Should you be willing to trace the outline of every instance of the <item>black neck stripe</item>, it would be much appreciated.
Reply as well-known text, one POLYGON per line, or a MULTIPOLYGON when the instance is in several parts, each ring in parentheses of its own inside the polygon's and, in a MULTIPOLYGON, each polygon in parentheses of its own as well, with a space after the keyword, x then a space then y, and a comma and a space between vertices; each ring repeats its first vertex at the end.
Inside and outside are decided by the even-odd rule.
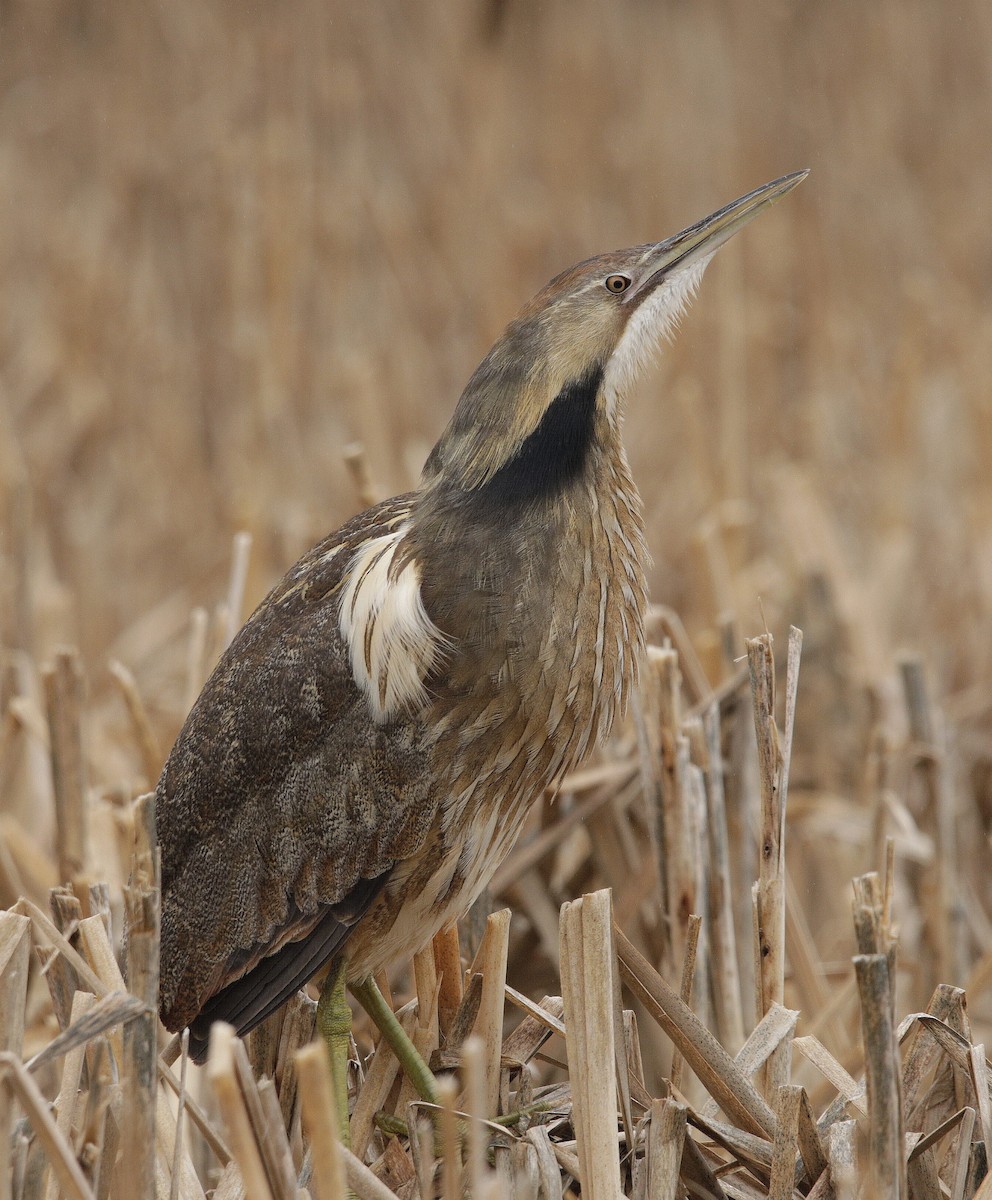
POLYGON ((502 505, 551 498, 582 473, 592 447, 596 410, 596 399, 603 376, 602 367, 597 366, 582 377, 566 385, 549 405, 537 427, 525 440, 516 454, 476 491, 478 496, 493 504, 502 505))

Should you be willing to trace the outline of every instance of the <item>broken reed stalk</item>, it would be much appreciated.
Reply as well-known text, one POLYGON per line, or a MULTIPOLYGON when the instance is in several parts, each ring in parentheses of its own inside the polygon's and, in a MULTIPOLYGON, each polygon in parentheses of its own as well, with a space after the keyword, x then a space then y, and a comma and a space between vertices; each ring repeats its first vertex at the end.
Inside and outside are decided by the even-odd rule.
MULTIPOLYGON (((890 982, 895 980, 897 942, 889 925, 890 914, 882 881, 875 871, 852 879, 853 898, 852 903, 853 922, 858 949, 861 954, 880 954, 886 956, 890 982)), ((895 1024, 894 997, 890 986, 890 998, 893 1002, 891 1013, 893 1028, 895 1024)))
POLYGON ((915 759, 915 769, 922 783, 924 798, 923 828, 934 841, 933 861, 925 872, 921 899, 924 918, 924 934, 930 950, 928 961, 933 964, 929 985, 963 979, 965 967, 963 909, 958 895, 957 876, 959 860, 954 799, 947 777, 939 718, 930 695, 922 660, 919 655, 901 656, 899 666, 915 759))
MULTIPOLYGON (((696 914, 692 914, 689 918, 686 931, 685 957, 683 962, 680 989, 680 997, 687 1006, 691 1006, 693 984, 696 966, 696 956, 702 919, 696 914)), ((682 1071, 683 1061, 681 1053, 676 1049, 673 1054, 670 1076, 670 1081, 673 1089, 682 1090, 682 1071)))
POLYGON ((487 1176, 486 1155, 487 1131, 484 1123, 488 1115, 486 1104, 486 1047, 483 1039, 474 1034, 466 1038, 462 1050, 462 1065, 464 1085, 464 1106, 469 1118, 466 1134, 466 1161, 468 1176, 468 1194, 472 1196, 479 1195, 487 1176))
POLYGON ((719 706, 715 701, 707 706, 702 715, 703 742, 699 750, 706 782, 707 819, 706 823, 709 857, 709 926, 713 968, 713 988, 717 1022, 723 1044, 732 1053, 737 1053, 745 1038, 737 944, 732 898, 732 874, 725 801, 719 706))
POLYGON ((30 920, 25 915, 0 911, 0 1013, 3 1019, 0 1023, 0 1051, 21 1054, 25 1026, 25 1008, 30 962, 30 920))
MULTIPOLYGON (((786 869, 786 942, 790 968, 803 1011, 823 1015, 829 1011, 830 997, 827 981, 817 951, 816 945, 806 920, 801 900, 796 891, 791 875, 786 869)), ((824 1023, 829 1042, 838 1047, 844 1042, 844 1032, 839 1021, 834 1017, 824 1023)))
MULTIPOLYGON (((215 1122, 211 1121, 204 1110, 187 1091, 182 1109, 190 1118, 212 1154, 222 1168, 226 1168, 231 1161, 232 1155, 215 1122)), ((177 1079, 169 1067, 164 1064, 160 1054, 159 1061, 159 1073, 162 1080, 178 1098, 182 1094, 181 1080, 177 1079)))
POLYGON ((213 1089, 227 1133, 227 1137, 244 1185, 246 1200, 273 1200, 257 1142, 253 1132, 236 1071, 234 1030, 223 1022, 216 1022, 211 1029, 207 1068, 207 1077, 213 1089))
POLYGON ((973 1108, 966 1108, 961 1122, 956 1151, 953 1157, 953 1171, 950 1181, 949 1193, 953 1200, 960 1200, 964 1197, 969 1173, 971 1143, 977 1116, 973 1108))
POLYGON ((824 1173, 828 1171, 828 1163, 822 1137, 818 1128, 806 1089, 800 1086, 796 1102, 798 1106, 798 1145, 807 1181, 814 1186, 823 1179, 824 1173))
POLYGON ((198 606, 191 611, 190 616, 185 669, 185 683, 182 708, 184 713, 189 711, 195 702, 206 680, 208 672, 207 657, 207 647, 209 631, 209 615, 206 609, 198 606))
POLYGON ((900 1058, 895 1031, 895 1005, 894 1001, 896 944, 888 924, 890 918, 885 890, 877 873, 871 872, 854 880, 853 916, 859 952, 854 961, 861 1011, 862 1034, 865 1053, 867 1099, 869 1119, 868 1169, 872 1200, 905 1200, 906 1185, 900 1058))
MULTIPOLYGON (((30 959, 30 921, 27 917, 9 912, 0 912, 0 1052, 21 1056, 24 1032, 26 1000, 30 959)), ((9 1200, 11 1193, 11 1142, 14 1115, 12 1093, 4 1078, 0 1078, 0 1200, 9 1200)))
POLYGON ((179 1200, 182 1165, 182 1151, 184 1136, 184 1119, 186 1115, 189 1055, 189 1031, 187 1027, 181 1035, 180 1082, 175 1123, 173 1153, 171 1163, 171 1180, 169 1200, 179 1200))
MULTIPOLYGON (((802 633, 792 626, 788 645, 784 736, 781 740, 775 720, 775 669, 771 634, 765 634, 746 641, 753 704, 761 804, 761 836, 758 880, 754 889, 757 953, 756 980, 759 991, 759 1016, 765 1014, 773 1003, 783 1004, 785 972, 785 821, 792 736, 794 725, 802 633)), ((767 1095, 772 1096, 776 1087, 788 1081, 787 1043, 769 1061, 766 1076, 767 1095)))
POLYGON ((847 1071, 816 1037, 808 1035, 793 1039, 793 1048, 799 1050, 803 1055, 823 1076, 838 1093, 838 1099, 845 1108, 849 1107, 863 1116, 867 1116, 864 1086, 853 1078, 847 1071))
POLYGON ((126 1100, 123 1134, 123 1173, 134 1183, 135 1195, 154 1200, 156 1171, 156 1108, 158 1092, 157 1036, 158 1022, 160 887, 159 851, 156 843, 154 793, 140 797, 134 804, 135 845, 131 879, 124 892, 128 936, 127 947, 128 989, 145 1004, 145 1014, 127 1023, 123 1033, 124 1075, 126 1100))
POLYGON ((337 1127, 332 1078, 325 1045, 318 1041, 302 1048, 296 1053, 295 1062, 299 1081, 302 1123, 310 1145, 312 1167, 314 1200, 346 1200, 346 1174, 341 1150, 340 1133, 337 1127))
POLYGON ((230 1026, 219 1022, 213 1026, 207 1063, 208 1077, 214 1088, 230 1137, 233 1154, 240 1169, 248 1200, 295 1200, 297 1192, 296 1172, 284 1124, 271 1080, 256 1081, 243 1043, 230 1026))
POLYGON ((232 557, 227 596, 224 607, 226 622, 221 649, 226 648, 233 640, 243 622, 244 597, 252 544, 252 535, 244 530, 234 534, 232 546, 232 557))
MULTIPOLYGON (((931 1093, 930 1085, 942 1054, 939 1040, 927 1032, 924 1024, 920 1023, 911 1040, 903 1069, 904 1097, 904 1112, 906 1124, 912 1129, 922 1124, 927 1102, 931 1093)), ((962 989, 940 984, 931 996, 926 1013, 963 1037, 967 1021, 965 1013, 965 994, 962 989)))
MULTIPOLYGON (((53 948, 47 953, 46 966, 46 976, 55 1016, 60 1028, 65 1028, 70 1022, 71 1005, 74 992, 80 988, 82 978, 63 954, 53 948)), ((76 936, 81 945, 83 940, 78 936, 82 921, 82 907, 79 900, 69 887, 52 888, 49 894, 49 906, 59 930, 76 936)))
POLYGON ((758 940, 756 981, 759 999, 759 1016, 765 1015, 773 1003, 781 1004, 784 997, 784 904, 782 872, 784 868, 784 807, 781 803, 780 779, 783 760, 774 712, 775 706, 774 660, 770 634, 746 641, 754 710, 754 722, 757 741, 761 806, 761 838, 759 858, 759 877, 755 887, 756 932, 758 940))
POLYGON ((438 1092, 441 1105, 439 1123, 442 1155, 441 1200, 460 1200, 462 1192, 462 1166, 456 1115, 457 1086, 452 1076, 446 1076, 438 1079, 438 1092))
POLYGON ((560 933, 560 958, 573 1109, 583 1192, 593 1200, 613 1200, 620 1192, 619 1145, 617 1135, 617 1038, 614 978, 616 959, 612 938, 612 904, 610 891, 599 891, 562 906, 560 933))
POLYGON ((457 923, 452 923, 440 930, 433 940, 432 947, 438 984, 438 1012, 437 1017, 440 1034, 447 1038, 463 996, 463 976, 460 958, 460 943, 457 923))
POLYGON ((979 1043, 968 1048, 969 1064, 971 1072, 971 1079, 978 1105, 978 1117, 981 1129, 982 1139, 986 1148, 986 1155, 992 1147, 992 1097, 990 1097, 990 1079, 984 1044, 979 1043))
POLYGON ((777 1127, 771 1160, 768 1196, 770 1200, 792 1200, 796 1174, 796 1151, 798 1143, 798 1104, 796 1100, 797 1089, 783 1084, 778 1090, 776 1107, 777 1127))
POLYGON ((82 667, 77 650, 70 648, 61 648, 55 652, 53 663, 43 671, 43 675, 50 739, 50 749, 56 823, 56 846, 59 880, 76 888, 82 887, 85 864, 87 828, 86 797, 86 772, 82 726, 82 712, 85 686, 82 667))
POLYGON ((659 867, 665 890, 664 894, 669 940, 669 962, 676 971, 684 958, 685 923, 690 913, 696 910, 694 857, 689 853, 688 816, 686 809, 687 788, 684 773, 688 758, 685 750, 682 726, 681 677, 677 653, 671 648, 648 647, 648 661, 656 678, 659 710, 661 773, 661 804, 657 814, 657 838, 662 857, 659 867))
MULTIPOLYGON (((733 1060, 744 1076, 751 1077, 762 1068, 783 1042, 792 1038, 800 1013, 775 1004, 753 1030, 733 1060)), ((711 1098, 702 1108, 703 1115, 711 1117, 716 1115, 718 1108, 716 1100, 711 1098)))
POLYGON ((348 1185, 358 1200, 395 1200, 395 1192, 385 1185, 372 1171, 347 1148, 342 1147, 348 1185))
POLYGON ((887 955, 867 954, 854 957, 861 1008, 869 1117, 868 1171, 869 1193, 873 1200, 903 1200, 906 1195, 905 1163, 901 1111, 899 1061, 892 1016, 891 985, 887 955))
MULTIPOLYGON (((53 955, 45 962, 49 976, 53 976, 59 964, 52 959, 64 959, 71 966, 73 974, 81 986, 101 998, 114 991, 121 993, 126 991, 121 974, 108 943, 105 924, 100 916, 79 922, 78 933, 82 945, 90 935, 90 925, 94 920, 98 927, 92 934, 93 947, 87 944, 86 949, 97 969, 74 947, 45 913, 32 902, 22 897, 10 912, 28 916, 38 945, 54 947, 53 955), (92 953, 95 946, 99 951, 99 955, 92 953)), ((120 1035, 116 1035, 114 1049, 116 1063, 121 1064, 122 1056, 120 1035)), ((67 1003, 64 1015, 67 1021, 71 998, 67 1003)))
POLYGON ((430 1120, 420 1116, 416 1124, 416 1133, 410 1142, 411 1152, 414 1156, 414 1165, 416 1170, 417 1184, 420 1200, 434 1200, 434 1181, 437 1165, 434 1150, 434 1130, 430 1120))
POLYGON ((48 1103, 32 1077, 17 1056, 3 1051, 0 1055, 0 1077, 19 1102, 34 1132, 48 1157, 65 1195, 70 1200, 95 1200, 92 1192, 73 1151, 52 1115, 48 1103))
POLYGON ((161 769, 163 756, 146 708, 133 673, 122 663, 112 660, 108 668, 111 676, 118 685, 126 707, 140 755, 146 786, 154 786, 161 769))
POLYGON ((499 1107, 503 1014, 511 913, 509 909, 503 909, 490 915, 487 919, 484 935, 473 965, 482 975, 482 994, 474 1030, 484 1046, 484 1063, 485 1085, 484 1112, 487 1117, 497 1116, 499 1107))
POLYGON ((686 1123, 687 1111, 684 1105, 670 1099, 654 1100, 651 1108, 647 1144, 647 1150, 645 1194, 653 1200, 677 1200, 680 1192, 680 1173, 687 1127, 686 1123))
POLYGON ((613 927, 621 975, 624 982, 671 1039, 705 1088, 724 1111, 747 1131, 773 1138, 776 1125, 774 1113, 725 1049, 629 940, 619 928, 613 927))
POLYGON ((364 446, 360 441, 347 444, 342 451, 342 457, 351 476, 359 504, 363 509, 372 506, 381 498, 379 491, 372 479, 364 446))
POLYGON ((840 1120, 830 1127, 828 1150, 829 1170, 836 1200, 855 1200, 859 1181, 856 1135, 857 1123, 853 1120, 840 1120))
MULTIPOLYGON (((75 1046, 65 1055, 59 1089, 55 1102, 57 1127, 67 1143, 71 1144, 72 1131, 77 1119, 77 1107, 80 1099, 79 1090, 85 1052, 85 1044, 75 1046)), ((81 1020, 93 1007, 95 999, 91 994, 77 991, 73 998, 71 1017, 73 1022, 81 1020)), ((57 1178, 53 1172, 49 1179, 45 1195, 47 1200, 58 1200, 59 1187, 57 1178)))
POLYGON ((796 1183, 804 1176, 809 1186, 814 1186, 827 1169, 827 1158, 814 1120, 805 1089, 799 1085, 787 1084, 780 1087, 777 1094, 776 1111, 778 1127, 772 1153, 769 1190, 769 1200, 791 1200, 796 1183))

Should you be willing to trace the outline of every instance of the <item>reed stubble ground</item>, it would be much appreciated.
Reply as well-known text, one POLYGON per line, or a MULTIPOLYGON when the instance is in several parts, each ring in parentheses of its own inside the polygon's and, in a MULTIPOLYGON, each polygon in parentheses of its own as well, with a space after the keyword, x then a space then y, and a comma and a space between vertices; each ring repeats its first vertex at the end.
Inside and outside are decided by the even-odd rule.
MULTIPOLYGON (((137 797, 150 786, 187 706, 231 628, 302 550, 370 498, 409 487, 473 366, 507 318, 557 269, 592 252, 664 236, 750 187, 798 166, 814 169, 802 189, 720 254, 680 335, 628 405, 628 446, 649 517, 656 654, 637 718, 535 820, 494 884, 493 907, 512 906, 483 939, 475 986, 449 971, 432 1018, 430 962, 395 978, 397 1004, 419 991, 427 1032, 450 1062, 471 1027, 484 1036, 463 1103, 492 1116, 549 1087, 552 1119, 532 1113, 493 1154, 465 1165, 474 1189, 535 1188, 677 1196, 689 1170, 716 1172, 727 1195, 785 1195, 828 1185, 795 1175, 795 1153, 829 1159, 841 1195, 848 1152, 859 1184, 921 1197, 974 1195, 992 1134, 985 1060, 992 975, 990 670, 992 597, 992 256, 983 147, 992 143, 992 16, 984 4, 880 3, 862 15, 844 6, 598 5, 448 5, 152 6, 11 1, 0 10, 0 507, 3 515, 0 902, 4 907, 3 1047, 27 1063, 92 1003, 119 1023, 28 1071, 6 1062, 14 1195, 138 1195, 152 1177, 108 1171, 116 1138, 126 1163, 154 1160, 162 1195, 215 1186, 245 1106, 244 1171, 270 1099, 255 1100, 248 1063, 271 1075, 290 1138, 260 1169, 276 1197, 302 1164, 303 1128, 283 1067, 308 1018, 302 1003, 284 1046, 222 1047, 216 1073, 231 1127, 211 1107, 177 1160, 164 1089, 155 1143, 123 1120, 139 1080, 141 1019, 120 992, 104 931, 120 936, 137 797), (700 1028, 671 1026, 676 1007, 654 973, 691 991, 691 1008, 733 1055, 766 1016, 716 1117, 706 1096, 731 1069, 700 1057, 700 1028), (745 642, 768 626, 780 661, 776 735, 758 687, 757 726, 745 642), (502 970, 514 992, 549 1003, 501 1048, 534 1072, 498 1068, 502 970), (790 623, 804 632, 793 734, 786 739, 784 663, 790 623), (777 746, 791 748, 784 836, 770 798, 777 746), (58 1094, 51 1156, 83 1180, 50 1182, 41 1113, 58 1094), (751 883, 757 881, 775 938, 755 959, 751 883), (609 932, 603 897, 589 900, 559 923, 558 906, 607 887, 626 944, 609 932), (586 989, 618 971, 628 985, 618 1009, 586 989), (541 1033, 604 1006, 568 1046, 541 1033), (934 1134, 911 1142, 906 1183, 892 1165, 899 1134, 934 1134), (613 1104, 604 1028, 627 1070, 613 1104), (770 829, 784 848, 784 870, 758 869, 770 829), (695 966, 683 969, 695 915, 702 917, 695 966), (899 1065, 886 1050, 910 1014, 932 1013, 905 1026, 899 1065), (50 902, 49 888, 69 879, 79 895, 50 902)), ((416 1194, 435 1148, 372 1132, 373 1093, 360 1081, 369 1158, 396 1191, 416 1194)), ((481 932, 469 923, 438 961, 471 960, 481 932)), ((406 1115, 380 1069, 381 1102, 406 1115)))

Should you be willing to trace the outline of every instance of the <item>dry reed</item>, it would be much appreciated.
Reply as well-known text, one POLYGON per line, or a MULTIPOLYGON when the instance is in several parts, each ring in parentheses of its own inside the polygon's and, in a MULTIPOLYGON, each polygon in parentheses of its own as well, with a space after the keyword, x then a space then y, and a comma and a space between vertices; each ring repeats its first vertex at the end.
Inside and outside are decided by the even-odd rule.
MULTIPOLYGON (((74 865, 76 891, 53 890, 50 917, 27 896, 3 916, 3 1099, 7 1140, 6 1187, 10 1197, 164 1196, 296 1200, 301 1196, 452 1197, 566 1196, 576 1189, 588 1197, 704 1195, 788 1200, 793 1194, 971 1198, 984 1183, 992 1127, 992 1096, 983 1040, 973 1040, 960 989, 942 983, 925 1011, 897 1020, 899 859, 890 837, 884 871, 853 879, 852 982, 819 955, 810 930, 816 910, 786 917, 802 898, 786 884, 787 792, 798 683, 798 631, 792 630, 782 733, 777 726, 773 642, 767 633, 749 643, 751 673, 709 701, 704 722, 686 708, 678 662, 666 646, 651 657, 667 700, 652 704, 648 689, 630 733, 620 732, 598 766, 581 769, 560 788, 559 805, 598 820, 599 840, 590 839, 581 820, 550 821, 542 812, 500 873, 507 890, 546 859, 545 891, 611 883, 563 905, 557 958, 562 993, 536 1004, 507 982, 546 933, 525 907, 515 938, 509 909, 491 914, 471 964, 462 957, 457 929, 446 929, 395 983, 414 992, 401 1016, 423 1053, 462 1082, 442 1080, 440 1112, 417 1101, 385 1043, 356 1052, 350 1151, 337 1141, 325 1059, 319 1047, 298 1048, 313 1032, 313 1002, 303 997, 254 1033, 247 1047, 220 1025, 213 1031, 205 1113, 186 1077, 169 1079, 175 1046, 154 1035, 158 898, 152 797, 142 796, 122 816, 135 841, 122 909, 127 923, 128 997, 110 942, 114 893, 89 879, 85 856, 74 865), (749 791, 758 825, 753 946, 734 928, 705 873, 695 877, 701 852, 709 870, 727 858, 721 761, 742 708, 751 710, 758 751, 738 789, 749 791), (750 953, 761 1019, 752 1025, 740 980, 750 953), (750 1029, 734 1055, 728 1052, 693 1005, 722 1029, 750 1029), (650 962, 672 963, 678 945, 683 956, 681 995, 650 962), (800 1006, 811 993, 832 1009, 829 1018, 800 1006), (32 944, 45 971, 35 978, 26 971, 32 944), (35 1079, 51 1081, 54 1118, 35 1079), (41 1045, 30 1058, 21 1049, 26 1033, 41 1045), (54 1017, 65 1029, 53 1039, 44 1028, 54 1017), (811 1030, 832 1029, 833 1051, 811 1030), (664 884, 665 872, 678 868, 679 888, 664 884), (683 918, 688 895, 703 909, 683 918), (618 925, 614 905, 622 907, 629 933, 618 925)), ((923 740, 919 675, 905 692, 918 707, 907 762, 914 770, 923 740)), ((903 878, 911 911, 930 894, 932 873, 903 878)), ((86 827, 91 796, 80 791, 81 815, 65 807, 75 828, 86 827)), ((66 712, 57 702, 48 708, 53 729, 66 712)), ((139 722, 129 736, 147 745, 139 722)), ((945 869, 941 892, 954 888, 945 869)), ((70 728, 83 728, 77 707, 70 728)))
MULTIPOLYGON (((183 1061, 180 1082, 170 1077, 175 1045, 154 1036, 158 897, 152 797, 140 797, 125 815, 135 843, 123 908, 128 927, 128 997, 110 942, 113 892, 89 884, 85 856, 75 864, 76 892, 53 890, 51 919, 27 896, 2 916, 3 1110, 8 1136, 5 1186, 11 1198, 159 1196, 299 1200, 300 1196, 427 1197, 588 1197, 701 1195, 788 1200, 794 1196, 973 1197, 984 1184, 992 1127, 992 1096, 983 1040, 973 1040, 961 989, 942 984, 923 1010, 898 1021, 896 991, 900 970, 895 839, 889 839, 884 871, 853 879, 852 985, 818 954, 810 929, 816 910, 787 917, 802 898, 786 884, 787 788, 797 702, 799 632, 791 631, 782 733, 777 724, 773 640, 766 634, 750 642, 750 686, 740 677, 704 705, 705 721, 686 708, 678 661, 666 645, 651 656, 665 702, 647 690, 632 729, 614 739, 598 767, 586 767, 564 782, 558 804, 599 820, 600 841, 587 838, 584 824, 540 813, 500 874, 507 890, 546 859, 545 891, 611 883, 563 905, 557 958, 562 993, 535 1003, 508 982, 544 934, 525 906, 515 937, 509 909, 491 914, 471 964, 462 956, 457 929, 448 929, 393 982, 414 991, 400 1018, 442 1075, 439 1112, 417 1101, 385 1042, 356 1052, 350 1151, 337 1141, 326 1057, 318 1046, 297 1049, 313 1032, 313 1001, 302 997, 241 1043, 228 1028, 214 1028, 204 1113, 183 1061), (737 787, 750 793, 758 826, 753 948, 711 897, 722 895, 694 865, 708 846, 707 868, 727 859, 722 761, 741 710, 751 710, 758 751, 737 787), (752 1025, 740 980, 750 953, 762 1018, 752 1025), (750 1029, 734 1055, 728 1052, 693 1006, 723 1029, 750 1029), (681 995, 651 963, 673 961, 676 945, 683 953, 681 995), (800 1008, 811 992, 833 1009, 828 1019, 800 1008), (689 894, 701 904, 674 937, 689 894), (831 1049, 804 1029, 831 1028, 831 1049), (54 1118, 34 1077, 52 1087, 54 1118), (33 944, 44 975, 26 971, 33 944), (54 1016, 65 1029, 53 1039, 44 1027, 54 1016), (22 1048, 26 1034, 41 1045, 30 1058, 22 1048), (665 885, 665 871, 677 868, 681 887, 665 885)), ((937 734, 921 723, 921 677, 903 670, 914 705, 910 766, 937 734)), ((923 905, 932 874, 907 875, 908 905, 923 905)), ((82 815, 66 808, 74 828, 85 827, 91 798, 81 791, 82 815)), ((49 721, 65 723, 65 707, 50 704, 49 721)), ((137 721, 129 731, 139 748, 148 743, 137 721)), ((68 727, 83 728, 78 706, 68 727)))
POLYGON ((611 5, 442 4, 297 6, 47 4, 10 0, 0 8, 0 269, 5 285, 0 311, 0 1199, 302 1196, 520 1196, 879 1196, 989 1200, 992 1111, 985 1049, 992 1035, 992 642, 991 317, 987 284, 987 181, 976 148, 992 139, 992 8, 978 1, 885 0, 867 17, 848 6, 611 5), (629 726, 539 808, 494 881, 490 905, 389 980, 406 1026, 442 1074, 440 1114, 414 1103, 392 1054, 359 1022, 352 1071, 351 1153, 335 1157, 319 1056, 309 1051, 314 1004, 302 996, 244 1045, 221 1036, 208 1072, 174 1061, 147 1007, 155 992, 156 881, 143 795, 218 652, 251 605, 304 547, 366 502, 410 485, 467 375, 503 322, 552 272, 592 252, 663 235, 763 179, 805 164, 814 171, 801 193, 721 254, 681 335, 628 406, 628 438, 654 557, 651 660, 629 726), (765 622, 803 628, 802 672, 775 670, 765 622), (128 991, 116 956, 130 922, 128 991))

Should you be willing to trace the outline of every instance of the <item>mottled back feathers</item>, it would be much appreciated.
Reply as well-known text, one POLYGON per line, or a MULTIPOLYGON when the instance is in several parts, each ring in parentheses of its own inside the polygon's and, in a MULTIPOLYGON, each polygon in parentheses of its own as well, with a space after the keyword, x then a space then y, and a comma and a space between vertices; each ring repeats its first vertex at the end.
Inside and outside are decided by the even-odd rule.
POLYGON ((370 880, 382 881, 398 858, 416 853, 430 828, 439 800, 418 725, 377 726, 353 678, 349 658, 338 627, 338 602, 343 574, 351 557, 371 532, 380 534, 405 518, 410 499, 401 497, 363 513, 309 553, 268 596, 226 651, 189 716, 163 771, 156 796, 163 885, 161 1000, 164 1021, 173 1029, 190 1023, 210 996, 290 941, 306 936, 330 907, 340 905, 370 880))

